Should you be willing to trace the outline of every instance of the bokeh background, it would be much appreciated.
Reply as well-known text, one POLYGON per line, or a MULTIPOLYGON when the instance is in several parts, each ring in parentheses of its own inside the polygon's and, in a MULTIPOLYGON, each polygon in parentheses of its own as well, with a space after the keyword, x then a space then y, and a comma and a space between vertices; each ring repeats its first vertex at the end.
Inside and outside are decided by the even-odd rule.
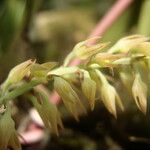
MULTIPOLYGON (((35 59, 40 63, 51 61, 57 61, 61 64, 66 55, 70 52, 75 44, 87 38, 94 29, 97 24, 118 0, 0 0, 0 82, 2 83, 5 79, 10 69, 14 66, 30 58, 35 59)), ((150 149, 150 112, 145 116, 138 111, 136 107, 129 107, 126 112, 120 115, 116 121, 101 105, 97 104, 96 108, 94 112, 89 112, 88 116, 81 117, 81 121, 78 123, 72 118, 64 119, 64 124, 66 128, 58 138, 48 133, 44 136, 43 140, 28 144, 23 144, 23 150, 30 150, 34 149, 39 150, 102 150, 108 149, 109 150, 136 149, 150 149)), ((124 12, 113 22, 103 35, 102 41, 110 41, 113 43, 120 38, 126 35, 133 34, 139 34, 150 35, 150 0, 133 0, 132 4, 128 6, 124 12)), ((20 113, 19 115, 15 109, 15 113, 18 128, 20 125, 20 121, 28 118, 28 112, 30 105, 25 101, 23 97, 20 97, 16 102, 20 113)))

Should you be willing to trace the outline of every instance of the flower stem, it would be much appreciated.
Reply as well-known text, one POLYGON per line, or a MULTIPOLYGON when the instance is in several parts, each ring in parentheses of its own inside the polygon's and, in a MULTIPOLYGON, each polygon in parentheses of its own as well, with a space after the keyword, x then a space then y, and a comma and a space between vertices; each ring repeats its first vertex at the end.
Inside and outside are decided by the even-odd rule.
POLYGON ((6 94, 8 95, 4 95, 4 96, 0 98, 0 104, 4 103, 5 101, 5 103, 12 99, 14 99, 19 96, 30 90, 34 87, 42 83, 45 83, 46 81, 46 79, 37 79, 39 80, 35 79, 33 80, 29 81, 31 82, 25 83, 19 87, 8 93, 6 94))

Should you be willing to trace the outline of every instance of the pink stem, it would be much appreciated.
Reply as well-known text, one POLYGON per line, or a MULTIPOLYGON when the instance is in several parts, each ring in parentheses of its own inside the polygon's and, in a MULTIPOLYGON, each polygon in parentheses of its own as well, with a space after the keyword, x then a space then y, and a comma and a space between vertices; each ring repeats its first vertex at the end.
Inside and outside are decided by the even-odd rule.
POLYGON ((134 0, 118 0, 106 14, 99 22, 95 28, 91 33, 89 36, 90 38, 93 37, 98 36, 102 36, 109 28, 117 19, 129 6, 133 1, 134 0))

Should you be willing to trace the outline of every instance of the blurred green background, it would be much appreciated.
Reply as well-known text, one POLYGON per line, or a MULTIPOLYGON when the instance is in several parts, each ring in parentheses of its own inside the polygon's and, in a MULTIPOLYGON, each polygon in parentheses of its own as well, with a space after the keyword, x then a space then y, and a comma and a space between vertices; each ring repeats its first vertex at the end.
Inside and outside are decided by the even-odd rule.
MULTIPOLYGON (((57 61, 61 63, 65 57, 77 42, 81 41, 86 39, 96 25, 116 1, 117 0, 0 0, 0 82, 3 82, 11 68, 17 64, 31 58, 36 60, 40 63, 48 61, 57 61)), ((122 137, 121 142, 119 138, 124 136, 117 127, 116 123, 102 108, 97 113, 97 110, 87 117, 82 119, 81 123, 77 125, 74 121, 68 121, 64 125, 74 128, 78 133, 74 135, 74 132, 70 131, 66 135, 64 134, 59 140, 54 138, 51 145, 46 144, 45 149, 53 149, 57 150, 68 149, 81 149, 85 150, 110 149, 118 150, 123 149, 115 143, 110 137, 104 135, 109 134, 107 130, 109 127, 110 134, 115 136, 113 138, 120 142, 123 145, 130 144, 122 137), (90 128, 94 131, 89 133, 90 128), (99 121, 98 117, 102 118, 99 121), (91 123, 88 122, 90 118, 91 123), (89 124, 87 128, 87 121, 89 124), (100 116, 99 113, 103 113, 100 116), (114 132, 118 131, 117 134, 114 132)), ((102 41, 110 41, 113 43, 120 38, 126 35, 133 34, 139 34, 150 35, 150 0, 134 0, 133 4, 117 19, 104 35, 102 41)), ((137 111, 133 110, 130 114, 126 113, 119 123, 130 132, 136 133, 140 127, 139 135, 145 135, 150 137, 146 130, 144 130, 142 124, 140 124, 137 128, 133 126, 139 121, 137 121, 140 117, 140 123, 144 121, 143 126, 147 128, 149 124, 147 123, 150 119, 142 117, 140 113, 136 115, 137 111), (130 128, 129 126, 130 120, 133 124, 130 128), (130 117, 131 113, 134 118, 130 117)), ((31 150, 31 147, 25 146, 25 150, 31 150)), ((146 144, 150 144, 149 140, 146 144)), ((136 148, 138 150, 138 144, 136 148)))

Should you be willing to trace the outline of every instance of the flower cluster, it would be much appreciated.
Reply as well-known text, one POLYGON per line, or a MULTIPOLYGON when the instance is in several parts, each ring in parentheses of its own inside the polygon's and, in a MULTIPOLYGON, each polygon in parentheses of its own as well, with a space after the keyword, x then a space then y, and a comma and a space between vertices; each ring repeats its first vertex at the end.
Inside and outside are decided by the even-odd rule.
MULTIPOLYGON (((51 80, 54 84, 54 88, 61 97, 65 106, 77 121, 81 114, 86 114, 88 108, 81 99, 79 95, 79 90, 90 105, 88 106, 93 110, 95 105, 95 101, 98 97, 102 101, 107 110, 117 119, 117 105, 123 112, 124 106, 121 100, 122 99, 120 94, 117 90, 115 83, 115 75, 117 72, 120 83, 125 85, 124 88, 131 92, 133 98, 139 110, 146 114, 147 108, 148 86, 146 83, 150 78, 149 72, 150 68, 150 44, 149 37, 138 35, 133 35, 120 39, 117 43, 111 47, 108 47, 108 43, 100 43, 93 45, 87 44, 93 39, 89 39, 76 45, 73 50, 66 58, 62 66, 58 67, 56 62, 50 62, 42 64, 39 64, 31 60, 26 61, 18 65, 11 70, 6 81, 2 84, 0 94, 0 149, 5 150, 9 146, 15 150, 20 150, 21 147, 18 141, 17 134, 14 123, 11 117, 11 111, 9 101, 16 98, 18 96, 28 92, 27 97, 32 103, 38 112, 45 126, 58 135, 58 127, 63 128, 63 127, 59 111, 55 105, 49 102, 48 96, 39 91, 35 87, 39 84, 44 84, 51 80), (72 67, 68 67, 68 64, 75 58, 85 60, 81 66, 72 67), (33 92, 30 92, 31 88, 33 92)), ((124 104, 126 101, 124 98, 124 104)))

